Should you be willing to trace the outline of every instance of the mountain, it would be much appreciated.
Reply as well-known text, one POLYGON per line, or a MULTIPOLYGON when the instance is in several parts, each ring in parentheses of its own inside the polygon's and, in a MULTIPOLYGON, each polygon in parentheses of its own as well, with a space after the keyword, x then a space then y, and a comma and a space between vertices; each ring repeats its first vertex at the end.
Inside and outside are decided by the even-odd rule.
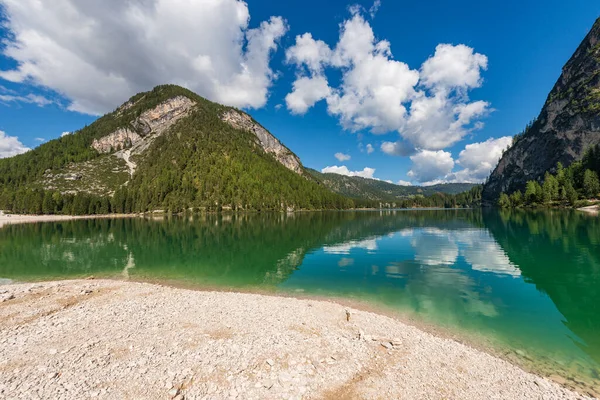
POLYGON ((217 210, 224 208, 262 210, 337 208, 347 208, 353 205, 352 201, 331 192, 317 182, 305 170, 298 157, 263 127, 242 111, 211 102, 186 89, 172 85, 164 85, 134 96, 120 107, 73 134, 48 142, 22 155, 0 160, 0 208, 18 212, 91 214, 101 212, 138 212, 162 209, 180 211, 190 208, 217 210))
POLYGON ((423 187, 421 186, 402 186, 383 181, 354 176, 352 177, 331 173, 321 173, 312 169, 308 169, 309 173, 325 186, 334 192, 355 199, 381 201, 395 201, 404 199, 418 195, 429 196, 437 193, 452 194, 457 194, 469 191, 469 190, 478 185, 469 183, 449 183, 423 187))
POLYGON ((599 18, 572 57, 563 68, 562 73, 548 97, 537 119, 522 134, 515 136, 512 146, 506 151, 484 187, 483 198, 486 203, 493 203, 502 192, 511 193, 517 190, 523 190, 528 180, 540 181, 546 171, 555 172, 558 161, 567 166, 576 161, 581 160, 586 150, 600 143, 600 18, 599 18))

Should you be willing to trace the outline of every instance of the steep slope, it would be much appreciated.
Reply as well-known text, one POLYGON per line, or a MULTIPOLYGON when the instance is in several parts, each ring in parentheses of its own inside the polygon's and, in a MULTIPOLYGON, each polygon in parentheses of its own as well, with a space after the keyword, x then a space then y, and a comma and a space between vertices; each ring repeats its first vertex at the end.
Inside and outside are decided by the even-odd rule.
POLYGON ((92 212, 96 198, 110 198, 110 209, 119 212, 144 211, 158 209, 183 210, 188 208, 215 209, 227 208, 242 209, 346 208, 353 203, 327 190, 307 175, 298 157, 248 115, 241 111, 213 103, 179 86, 165 85, 135 96, 113 112, 75 133, 47 143, 29 152, 12 158, 0 160, 0 207, 17 210, 35 210, 38 203, 54 202, 55 209, 66 201, 75 203, 78 198, 90 197, 82 206, 78 204, 76 213, 92 212))
POLYGON ((358 199, 381 201, 395 201, 417 195, 429 196, 437 193, 456 194, 465 192, 478 185, 467 183, 454 183, 442 184, 424 187, 418 186, 403 186, 390 183, 383 181, 358 177, 352 177, 330 173, 321 173, 312 169, 307 170, 312 175, 325 186, 334 192, 351 198, 358 199))
POLYGON ((600 17, 574 54, 564 67, 561 75, 548 97, 539 116, 532 126, 521 135, 516 136, 512 147, 506 151, 484 188, 483 196, 485 201, 489 203, 494 202, 502 192, 510 193, 523 188, 528 180, 540 180, 547 171, 554 172, 558 161, 566 166, 582 158, 588 148, 600 142, 600 17))

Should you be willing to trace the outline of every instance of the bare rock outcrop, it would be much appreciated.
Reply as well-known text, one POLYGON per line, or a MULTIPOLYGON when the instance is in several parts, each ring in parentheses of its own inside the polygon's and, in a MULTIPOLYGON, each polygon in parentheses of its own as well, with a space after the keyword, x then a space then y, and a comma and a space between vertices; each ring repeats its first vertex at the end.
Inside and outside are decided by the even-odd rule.
POLYGON ((123 149, 131 146, 140 140, 141 136, 129 128, 121 128, 112 133, 99 139, 93 140, 92 147, 100 153, 109 153, 123 149))
MULTIPOLYGON (((153 139, 167 130, 183 117, 187 116, 196 103, 185 96, 178 96, 164 102, 153 108, 142 113, 138 118, 131 122, 131 127, 120 128, 108 135, 93 141, 92 147, 101 153, 108 153, 132 147, 140 142, 149 139, 153 139)), ((148 146, 143 146, 144 150, 148 146)))
POLYGON ((303 167, 298 157, 286 147, 276 138, 260 125, 252 120, 248 114, 234 110, 230 110, 221 115, 221 120, 227 123, 237 129, 244 130, 253 133, 257 138, 261 147, 266 152, 273 155, 279 162, 287 168, 300 175, 303 175, 303 167))
POLYGON ((189 112, 197 103, 184 96, 177 96, 162 103, 152 109, 146 111, 138 118, 132 122, 132 126, 143 136, 153 133, 163 133, 172 126, 179 120, 189 114, 189 112))

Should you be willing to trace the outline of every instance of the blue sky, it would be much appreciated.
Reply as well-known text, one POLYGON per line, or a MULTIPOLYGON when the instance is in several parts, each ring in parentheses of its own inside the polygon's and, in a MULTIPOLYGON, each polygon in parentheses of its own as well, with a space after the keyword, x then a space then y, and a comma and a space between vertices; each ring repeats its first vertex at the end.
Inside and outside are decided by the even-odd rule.
POLYGON ((360 171, 364 175, 395 182, 430 183, 445 181, 481 180, 495 164, 503 146, 538 113, 562 68, 600 14, 600 1, 564 0, 484 2, 467 0, 422 2, 382 0, 376 8, 373 1, 356 2, 303 0, 286 2, 221 0, 183 0, 174 5, 166 0, 128 3, 112 0, 89 6, 70 0, 61 0, 34 7, 34 0, 0 0, 4 14, 0 63, 0 156, 24 150, 93 122, 97 114, 111 110, 137 92, 161 83, 179 83, 213 100, 244 108, 296 153, 306 166, 317 169, 338 166, 337 172, 360 171), (300 77, 311 83, 310 90, 288 97, 300 77), (387 153, 393 152, 390 143, 399 143, 403 156, 385 154, 381 146, 388 142, 387 153), (310 32, 310 39, 299 44, 296 37, 310 32), (326 49, 316 58, 313 49, 326 49), (419 121, 418 111, 428 107, 419 121), (372 31, 373 40, 362 40, 372 31))

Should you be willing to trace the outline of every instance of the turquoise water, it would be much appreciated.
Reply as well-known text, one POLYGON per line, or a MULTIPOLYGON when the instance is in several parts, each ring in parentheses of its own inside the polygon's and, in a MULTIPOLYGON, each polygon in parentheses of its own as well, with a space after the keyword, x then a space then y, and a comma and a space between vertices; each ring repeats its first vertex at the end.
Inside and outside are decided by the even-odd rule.
POLYGON ((575 386, 597 393, 600 386, 600 218, 569 211, 528 212, 507 212, 472 210, 400 210, 380 212, 341 212, 205 216, 195 218, 87 220, 5 226, 0 229, 0 278, 12 281, 30 281, 91 276, 143 280, 157 280, 190 286, 263 290, 342 298, 363 301, 465 337, 477 344, 492 347, 509 358, 547 374, 562 376, 575 386))

